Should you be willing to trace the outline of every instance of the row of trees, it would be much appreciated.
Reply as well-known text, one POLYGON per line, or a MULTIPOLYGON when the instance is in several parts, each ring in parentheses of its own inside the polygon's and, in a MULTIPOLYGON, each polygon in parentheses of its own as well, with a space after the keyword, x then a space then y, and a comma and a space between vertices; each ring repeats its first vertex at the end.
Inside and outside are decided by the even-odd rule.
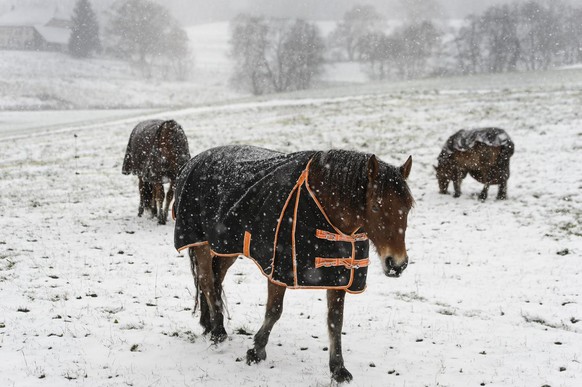
MULTIPOLYGON (((467 17, 460 28, 454 29, 430 20, 432 15, 438 13, 435 0, 402 0, 403 4, 413 4, 404 24, 388 26, 385 18, 371 5, 357 6, 347 12, 325 41, 316 24, 301 20, 275 19, 258 16, 240 15, 231 22, 230 54, 235 65, 231 81, 237 87, 259 94, 309 88, 322 70, 325 61, 344 60, 359 61, 372 79, 414 78, 438 74, 459 74, 546 69, 552 66, 582 62, 582 7, 576 8, 557 0, 552 2, 531 0, 510 5, 498 5, 490 7, 482 14, 467 17)), ((118 0, 109 13, 103 35, 107 44, 102 47, 99 24, 88 0, 77 0, 72 20, 73 24, 69 46, 72 56, 86 57, 102 50, 132 63, 147 77, 157 75, 182 79, 188 75, 191 58, 187 34, 165 8, 151 0, 118 0)))
POLYGON ((510 5, 496 5, 489 8, 481 15, 470 15, 464 21, 461 28, 452 31, 427 19, 414 19, 388 33, 382 17, 372 6, 357 7, 347 12, 330 37, 328 46, 332 50, 331 58, 345 58, 362 62, 372 78, 381 79, 390 77, 411 78, 435 74, 463 74, 545 69, 555 66, 582 62, 582 8, 573 7, 561 1, 557 0, 552 2, 529 1, 510 5))
POLYGON ((454 42, 456 47, 459 69, 464 73, 495 72, 513 71, 518 69, 527 70, 547 69, 552 66, 582 62, 582 8, 574 8, 559 1, 542 3, 534 1, 511 5, 500 5, 489 8, 481 15, 468 17, 465 24, 459 31, 454 42))
MULTIPOLYGON (((182 79, 186 78, 190 67, 191 55, 187 34, 179 25, 166 8, 149 0, 121 0, 116 2, 108 16, 108 23, 104 32, 107 39, 107 44, 104 48, 108 53, 131 63, 137 67, 145 77, 158 75, 164 78, 172 78, 182 79)), ((69 53, 81 59, 103 51, 100 36, 100 30, 98 20, 88 0, 77 0, 73 11, 71 33, 69 41, 69 53)))

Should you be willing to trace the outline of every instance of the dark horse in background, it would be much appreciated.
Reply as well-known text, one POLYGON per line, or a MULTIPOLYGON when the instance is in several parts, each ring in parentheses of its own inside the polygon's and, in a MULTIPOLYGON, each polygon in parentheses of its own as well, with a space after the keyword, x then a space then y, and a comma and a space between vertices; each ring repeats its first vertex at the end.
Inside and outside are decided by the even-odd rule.
POLYGON ((479 200, 486 200, 488 193, 489 185, 499 185, 497 199, 507 199, 507 181, 510 175, 510 158, 514 152, 514 144, 507 133, 503 129, 495 128, 480 128, 469 130, 460 130, 448 138, 438 158, 438 166, 435 167, 440 193, 447 194, 449 182, 453 181, 454 191, 454 197, 459 197, 461 193, 461 181, 469 174, 476 180, 484 185, 483 189, 479 196, 479 200))
POLYGON ((266 359, 265 348, 274 325, 282 315, 285 289, 327 289, 327 322, 330 339, 329 364, 332 377, 337 382, 351 381, 352 376, 344 365, 341 344, 345 292, 358 293, 364 291, 368 264, 368 241, 372 242, 378 253, 384 273, 390 277, 399 277, 409 262, 404 240, 408 215, 414 202, 406 182, 413 162, 410 157, 401 167, 395 167, 378 160, 374 155, 342 150, 308 151, 287 154, 249 146, 227 146, 208 150, 191 159, 182 170, 178 179, 173 212, 176 219, 175 246, 178 250, 188 249, 197 292, 195 309, 200 304, 200 321, 205 334, 210 333, 213 343, 223 342, 227 336, 224 326, 222 284, 227 271, 239 256, 243 255, 253 260, 268 279, 268 297, 264 322, 254 338, 254 347, 247 352, 247 363, 252 364, 266 359))
POLYGON ((187 138, 181 126, 174 120, 148 120, 139 123, 133 130, 130 136, 122 169, 122 174, 133 174, 138 176, 140 200, 138 212, 138 216, 142 216, 144 209, 149 209, 154 217, 157 217, 159 224, 165 224, 167 217, 169 206, 173 198, 175 187, 175 183, 180 167, 190 159, 190 155, 187 138), (169 188, 164 200, 164 183, 169 183, 169 188))

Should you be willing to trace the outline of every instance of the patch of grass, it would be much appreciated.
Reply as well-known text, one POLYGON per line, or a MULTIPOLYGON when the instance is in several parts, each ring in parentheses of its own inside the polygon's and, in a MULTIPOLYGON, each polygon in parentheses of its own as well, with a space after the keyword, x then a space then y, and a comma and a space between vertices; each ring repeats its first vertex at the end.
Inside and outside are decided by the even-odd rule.
POLYGON ((453 310, 449 308, 444 308, 437 310, 437 313, 444 315, 456 315, 456 312, 453 310))
POLYGON ((235 334, 248 336, 252 336, 252 333, 248 331, 246 327, 241 327, 234 330, 235 334))
POLYGON ((405 293, 399 292, 395 292, 394 294, 396 298, 407 302, 416 301, 426 302, 427 301, 425 297, 421 296, 416 292, 411 292, 405 293))
POLYGON ((556 329, 560 329, 568 331, 570 328, 563 324, 555 324, 547 321, 543 318, 539 316, 532 316, 522 313, 522 316, 526 322, 538 324, 547 327, 556 329))

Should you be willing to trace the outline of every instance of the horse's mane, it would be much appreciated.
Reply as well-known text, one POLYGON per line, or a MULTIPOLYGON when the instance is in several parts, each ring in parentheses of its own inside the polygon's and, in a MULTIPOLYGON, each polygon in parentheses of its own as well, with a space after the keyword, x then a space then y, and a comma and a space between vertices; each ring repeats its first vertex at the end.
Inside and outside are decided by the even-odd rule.
MULTIPOLYGON (((368 184, 368 162, 373 155, 354 151, 332 149, 334 150, 317 152, 313 157, 311 169, 323 187, 334 195, 338 203, 363 210, 366 205, 366 192, 368 184)), ((382 197, 387 190, 393 189, 411 208, 413 203, 412 195, 398 168, 378 160, 377 192, 382 197)))

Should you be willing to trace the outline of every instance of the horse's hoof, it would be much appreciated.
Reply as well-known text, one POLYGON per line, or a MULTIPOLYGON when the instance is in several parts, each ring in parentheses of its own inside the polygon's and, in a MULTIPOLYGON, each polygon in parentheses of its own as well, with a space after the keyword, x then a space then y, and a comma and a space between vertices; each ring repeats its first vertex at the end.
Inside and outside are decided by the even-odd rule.
POLYGON ((332 372, 332 376, 333 380, 339 383, 350 382, 353 378, 352 374, 345 368, 343 367, 332 372))
POLYGON ((263 350, 258 353, 257 352, 254 348, 247 350, 247 365, 252 365, 250 364, 258 363, 266 359, 266 351, 263 350))
POLYGON ((453 196, 454 198, 458 198, 462 195, 459 193, 454 193, 453 196))
POLYGON ((159 219, 158 222, 159 225, 164 225, 166 224, 166 220, 164 219, 159 219))
POLYGON ((224 328, 223 328, 212 332, 211 336, 211 340, 215 345, 225 341, 228 336, 224 328))

